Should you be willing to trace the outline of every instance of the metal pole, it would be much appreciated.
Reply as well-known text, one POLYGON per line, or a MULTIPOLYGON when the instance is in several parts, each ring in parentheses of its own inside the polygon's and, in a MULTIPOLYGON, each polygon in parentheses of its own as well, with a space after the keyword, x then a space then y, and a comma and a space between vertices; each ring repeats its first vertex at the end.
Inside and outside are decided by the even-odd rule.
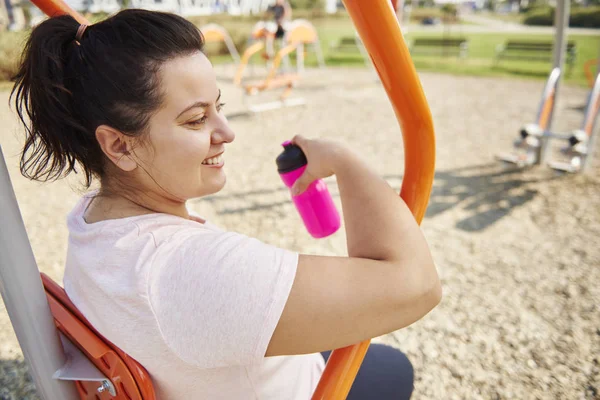
POLYGON ((0 292, 24 355, 28 363, 30 373, 35 383, 39 395, 45 400, 74 400, 79 398, 73 383, 52 379, 53 374, 64 364, 65 358, 49 307, 35 260, 25 229, 12 186, 2 151, 0 146, 0 292))
MULTIPOLYGON (((555 36, 553 62, 553 68, 560 68, 561 76, 557 84, 555 92, 552 114, 553 114, 559 99, 560 80, 562 80, 567 43, 570 8, 570 0, 558 0, 555 12, 555 36)), ((543 140, 541 144, 539 164, 544 163, 546 159, 550 146, 549 147, 550 140, 543 140)), ((551 131, 552 127, 553 116, 551 116, 547 129, 551 131)))
POLYGON ((555 31, 554 62, 553 68, 559 67, 563 71, 567 42, 570 8, 570 1, 566 0, 558 0, 555 15, 555 31))
POLYGON ((582 167, 582 173, 588 173, 591 171, 591 167, 592 163, 597 139, 600 134, 600 124, 594 123, 592 129, 591 135, 587 147, 587 153, 584 160, 582 167))
MULTIPOLYGON (((597 138, 600 134, 600 124, 597 123, 597 116, 594 116, 594 122, 592 126, 591 134, 587 149, 587 154, 584 160, 582 167, 582 173, 586 173, 590 172, 590 168, 592 164, 597 138)), ((596 71, 596 77, 600 71, 600 51, 596 71)), ((591 110, 589 111, 593 112, 596 110, 591 110)))

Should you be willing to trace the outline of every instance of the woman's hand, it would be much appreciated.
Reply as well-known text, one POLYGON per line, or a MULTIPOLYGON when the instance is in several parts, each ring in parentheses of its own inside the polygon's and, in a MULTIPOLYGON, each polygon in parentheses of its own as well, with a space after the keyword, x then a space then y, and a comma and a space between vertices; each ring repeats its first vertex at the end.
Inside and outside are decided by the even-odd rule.
POLYGON ((293 195, 298 195, 305 191, 312 182, 318 179, 325 178, 334 175, 338 169, 343 166, 345 161, 351 153, 350 149, 342 143, 330 140, 320 139, 311 140, 297 134, 292 140, 292 143, 300 147, 306 156, 308 163, 306 168, 303 174, 294 184, 291 190, 293 195))

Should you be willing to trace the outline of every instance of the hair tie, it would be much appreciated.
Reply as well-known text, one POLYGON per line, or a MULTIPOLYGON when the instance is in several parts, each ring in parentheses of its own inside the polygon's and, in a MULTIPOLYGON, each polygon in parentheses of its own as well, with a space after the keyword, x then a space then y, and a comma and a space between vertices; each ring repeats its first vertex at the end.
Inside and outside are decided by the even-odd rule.
POLYGON ((82 37, 88 25, 82 24, 80 24, 80 25, 75 36, 75 40, 80 44, 82 39, 82 37))

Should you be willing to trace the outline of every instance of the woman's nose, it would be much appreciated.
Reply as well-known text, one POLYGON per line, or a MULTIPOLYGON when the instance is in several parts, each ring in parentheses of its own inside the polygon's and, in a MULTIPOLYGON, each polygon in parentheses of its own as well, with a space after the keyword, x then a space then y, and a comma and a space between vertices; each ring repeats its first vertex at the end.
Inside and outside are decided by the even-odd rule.
POLYGON ((223 117, 219 125, 213 132, 212 136, 212 141, 218 143, 228 143, 232 142, 235 138, 235 134, 228 124, 227 120, 223 117))

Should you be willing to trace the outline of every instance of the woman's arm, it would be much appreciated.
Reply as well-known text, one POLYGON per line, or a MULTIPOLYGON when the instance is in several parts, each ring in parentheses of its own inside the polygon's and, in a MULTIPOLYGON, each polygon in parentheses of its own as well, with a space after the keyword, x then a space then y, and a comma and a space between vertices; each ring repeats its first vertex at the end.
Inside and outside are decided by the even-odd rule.
POLYGON ((303 191, 313 180, 334 174, 336 175, 341 197, 347 238, 348 257, 325 257, 301 255, 294 284, 282 315, 268 347, 267 356, 309 353, 338 348, 400 329, 420 319, 440 302, 442 290, 436 270, 427 244, 416 221, 405 203, 392 188, 356 155, 343 146, 328 141, 312 141, 300 137, 294 139, 307 155, 308 165, 305 173, 297 182, 297 189, 303 191))

